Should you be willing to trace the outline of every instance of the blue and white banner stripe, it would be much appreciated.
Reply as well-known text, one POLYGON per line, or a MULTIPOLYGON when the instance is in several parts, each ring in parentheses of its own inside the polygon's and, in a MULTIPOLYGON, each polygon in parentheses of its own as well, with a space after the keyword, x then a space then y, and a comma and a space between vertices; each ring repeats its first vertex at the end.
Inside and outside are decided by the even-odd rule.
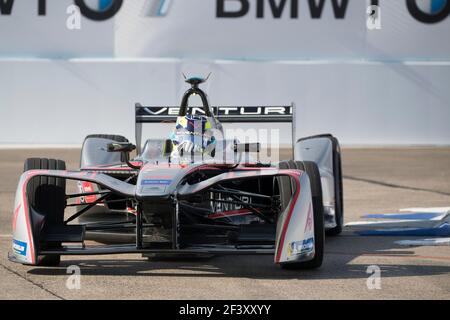
POLYGON ((146 4, 145 13, 147 16, 154 17, 163 17, 167 15, 169 11, 170 7, 172 3, 172 0, 148 0, 146 4))

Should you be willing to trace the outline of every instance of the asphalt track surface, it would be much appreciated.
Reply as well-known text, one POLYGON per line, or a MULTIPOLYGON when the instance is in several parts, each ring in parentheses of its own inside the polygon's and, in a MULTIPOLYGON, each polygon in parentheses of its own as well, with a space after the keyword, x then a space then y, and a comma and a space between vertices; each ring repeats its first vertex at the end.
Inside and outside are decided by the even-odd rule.
MULTIPOLYGON (((450 299, 450 246, 432 247, 427 246, 403 247, 394 243, 398 240, 411 238, 395 237, 359 237, 347 230, 339 237, 327 238, 324 264, 320 269, 312 271, 293 271, 283 270, 273 264, 272 256, 224 256, 201 260, 148 261, 139 255, 125 255, 78 257, 64 257, 60 268, 29 267, 9 262, 7 256, 11 241, 11 220, 15 188, 26 157, 43 156, 65 159, 70 169, 78 168, 79 150, 48 150, 0 150, 0 299, 425 299, 450 299), (69 276, 66 267, 77 264, 81 269, 81 289, 71 291, 66 285, 69 276), (367 284, 367 267, 375 264, 381 269, 381 289, 368 289, 367 284)), ((345 205, 345 222, 360 220, 362 214, 393 212, 406 207, 433 207, 450 206, 450 148, 343 149, 345 205)))

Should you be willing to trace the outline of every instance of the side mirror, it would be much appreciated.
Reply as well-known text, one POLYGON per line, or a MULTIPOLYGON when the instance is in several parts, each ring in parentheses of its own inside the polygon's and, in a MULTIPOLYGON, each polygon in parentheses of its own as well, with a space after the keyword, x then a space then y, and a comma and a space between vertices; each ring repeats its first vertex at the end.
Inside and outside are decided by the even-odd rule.
POLYGON ((112 142, 114 143, 109 143, 107 146, 107 151, 110 152, 116 152, 129 153, 136 149, 136 146, 131 143, 126 143, 116 142, 112 142))
POLYGON ((107 152, 120 152, 121 154, 121 160, 127 164, 130 167, 134 169, 140 169, 141 167, 142 166, 137 166, 131 163, 130 160, 130 152, 131 152, 136 149, 136 146, 131 143, 112 142, 114 143, 111 143, 107 144, 107 152))

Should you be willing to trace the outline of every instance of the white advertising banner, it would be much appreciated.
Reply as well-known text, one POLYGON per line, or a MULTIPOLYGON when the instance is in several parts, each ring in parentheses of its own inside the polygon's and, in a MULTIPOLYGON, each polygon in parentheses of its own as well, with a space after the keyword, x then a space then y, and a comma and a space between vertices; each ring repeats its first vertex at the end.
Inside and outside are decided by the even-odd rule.
POLYGON ((106 56, 111 57, 159 57, 263 60, 322 59, 374 59, 389 60, 422 59, 445 60, 450 59, 450 43, 448 39, 450 28, 450 1, 446 0, 0 0, 0 56, 36 56, 50 58, 106 56), (78 16, 74 4, 79 8, 78 16))
POLYGON ((191 58, 288 60, 295 59, 374 59, 389 60, 420 59, 450 59, 450 41, 443 40, 449 38, 450 26, 450 1, 442 0, 381 0, 377 1, 361 0, 176 0, 154 1, 165 5, 165 10, 158 15, 150 14, 145 11, 147 0, 125 2, 115 21, 117 27, 115 48, 118 56, 143 57, 141 56, 191 58), (378 18, 373 29, 370 25, 372 20, 368 13, 369 6, 374 3, 378 5, 376 14, 378 18))

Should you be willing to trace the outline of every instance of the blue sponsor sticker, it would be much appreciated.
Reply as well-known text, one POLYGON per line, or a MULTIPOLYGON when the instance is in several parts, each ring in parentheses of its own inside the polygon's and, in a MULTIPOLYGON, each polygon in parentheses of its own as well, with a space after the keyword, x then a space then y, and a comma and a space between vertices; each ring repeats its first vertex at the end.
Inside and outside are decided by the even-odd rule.
POLYGON ((169 185, 172 181, 173 180, 163 179, 144 179, 146 180, 142 180, 141 185, 169 185))
POLYGON ((27 244, 28 243, 17 240, 13 239, 13 248, 14 252, 20 255, 25 256, 26 256, 27 244))
POLYGON ((313 250, 314 248, 314 238, 311 238, 303 240, 301 250, 302 254, 304 252, 309 252, 313 250))

